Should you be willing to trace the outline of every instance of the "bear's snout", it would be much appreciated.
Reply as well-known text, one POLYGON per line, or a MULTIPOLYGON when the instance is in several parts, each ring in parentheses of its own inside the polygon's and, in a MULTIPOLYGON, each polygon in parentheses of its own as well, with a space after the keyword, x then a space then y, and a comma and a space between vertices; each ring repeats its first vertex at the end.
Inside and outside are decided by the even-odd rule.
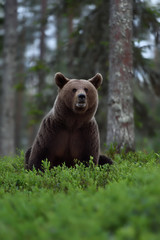
POLYGON ((87 105, 87 97, 85 92, 81 91, 77 91, 76 98, 75 106, 77 110, 83 110, 84 111, 86 109, 87 105))
POLYGON ((86 96, 85 94, 81 93, 79 95, 78 93, 78 98, 79 102, 85 102, 86 96))

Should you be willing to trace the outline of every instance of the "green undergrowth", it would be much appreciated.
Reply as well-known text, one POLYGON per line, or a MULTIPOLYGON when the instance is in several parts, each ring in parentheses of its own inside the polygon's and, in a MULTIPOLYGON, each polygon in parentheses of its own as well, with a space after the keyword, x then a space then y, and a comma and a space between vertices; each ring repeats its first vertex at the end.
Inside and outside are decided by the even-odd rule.
POLYGON ((7 157, 0 159, 0 240, 10 240, 14 239, 17 240, 37 240, 66 240, 97 240, 105 239, 114 240, 133 240, 152 240, 160 240, 160 155, 156 153, 146 153, 140 152, 114 155, 114 165, 110 166, 106 165, 99 167, 94 166, 91 159, 88 168, 82 164, 78 165, 74 168, 67 168, 66 165, 49 170, 49 163, 45 162, 43 164, 45 171, 41 172, 31 171, 27 172, 23 166, 24 157, 23 152, 14 158, 7 157))

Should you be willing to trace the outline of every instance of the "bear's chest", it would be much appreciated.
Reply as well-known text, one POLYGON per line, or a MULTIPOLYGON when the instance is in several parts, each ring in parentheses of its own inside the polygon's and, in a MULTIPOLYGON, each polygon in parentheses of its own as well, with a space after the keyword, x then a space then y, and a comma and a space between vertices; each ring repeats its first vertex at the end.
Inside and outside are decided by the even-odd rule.
POLYGON ((83 151, 84 147, 83 131, 81 130, 74 131, 60 130, 56 135, 55 139, 53 143, 53 148, 52 154, 54 157, 55 158, 61 159, 62 162, 67 160, 74 159, 79 159, 82 157, 80 156, 83 151))

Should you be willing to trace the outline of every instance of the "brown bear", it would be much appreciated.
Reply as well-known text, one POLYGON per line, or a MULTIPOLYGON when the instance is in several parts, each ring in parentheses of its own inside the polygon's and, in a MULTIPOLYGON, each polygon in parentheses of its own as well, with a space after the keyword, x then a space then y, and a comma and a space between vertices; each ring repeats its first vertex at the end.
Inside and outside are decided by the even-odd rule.
POLYGON ((100 164, 102 165, 106 163, 112 164, 112 161, 104 156, 99 157, 100 151, 100 143, 98 127, 94 116, 96 112, 98 104, 98 95, 97 90, 102 83, 102 76, 98 72, 92 79, 86 80, 68 79, 61 73, 57 73, 55 76, 55 81, 59 89, 59 91, 53 107, 49 113, 43 119, 36 137, 32 146, 27 152, 25 156, 25 169, 32 170, 34 166, 36 170, 41 169, 42 160, 48 159, 50 163, 50 168, 65 163, 66 166, 70 167, 75 165, 75 158, 87 165, 91 155, 93 158, 93 162, 97 165, 100 157, 100 164))

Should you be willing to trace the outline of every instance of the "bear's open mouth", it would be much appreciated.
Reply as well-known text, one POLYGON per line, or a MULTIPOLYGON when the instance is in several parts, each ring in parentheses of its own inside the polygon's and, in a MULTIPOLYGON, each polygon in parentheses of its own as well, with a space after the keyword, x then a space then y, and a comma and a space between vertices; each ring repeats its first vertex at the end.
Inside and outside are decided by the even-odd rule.
POLYGON ((76 102, 76 106, 77 108, 81 108, 81 109, 86 107, 86 103, 85 102, 81 103, 83 102, 78 102, 77 104, 76 102))

